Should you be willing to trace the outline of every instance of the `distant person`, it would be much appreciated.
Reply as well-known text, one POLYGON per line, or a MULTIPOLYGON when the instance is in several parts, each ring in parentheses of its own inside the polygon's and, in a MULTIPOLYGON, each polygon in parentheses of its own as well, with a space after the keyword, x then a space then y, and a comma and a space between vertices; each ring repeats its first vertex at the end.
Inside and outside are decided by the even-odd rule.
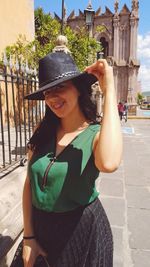
POLYGON ((128 112, 128 104, 126 100, 123 106, 124 111, 123 109, 123 114, 125 121, 126 122, 127 122, 128 112))
POLYGON ((121 121, 122 121, 124 109, 123 103, 121 102, 119 102, 118 107, 119 116, 121 121))

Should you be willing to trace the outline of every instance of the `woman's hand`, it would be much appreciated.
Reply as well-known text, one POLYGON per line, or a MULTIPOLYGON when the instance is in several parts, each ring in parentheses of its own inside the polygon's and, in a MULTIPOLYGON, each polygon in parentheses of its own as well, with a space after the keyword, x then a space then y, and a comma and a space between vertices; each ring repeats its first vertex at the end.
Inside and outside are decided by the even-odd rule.
POLYGON ((92 74, 96 76, 99 82, 101 91, 105 95, 107 91, 114 90, 114 84, 113 69, 112 67, 108 65, 107 61, 104 59, 99 59, 98 61, 89 66, 85 68, 85 71, 92 74))
POLYGON ((23 255, 24 267, 33 267, 36 260, 36 259, 39 255, 46 256, 46 254, 42 248, 40 246, 35 239, 31 239, 33 240, 24 240, 23 243, 23 255))

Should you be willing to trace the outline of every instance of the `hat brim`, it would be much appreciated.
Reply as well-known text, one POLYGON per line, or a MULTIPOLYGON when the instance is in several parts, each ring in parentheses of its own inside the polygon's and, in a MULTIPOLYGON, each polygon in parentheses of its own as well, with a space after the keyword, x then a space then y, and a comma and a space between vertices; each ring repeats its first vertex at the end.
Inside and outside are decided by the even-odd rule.
POLYGON ((55 89, 55 85, 56 86, 66 81, 68 81, 79 78, 78 79, 82 78, 82 80, 85 80, 85 86, 88 86, 88 90, 97 80, 97 78, 92 74, 88 74, 87 72, 83 72, 70 76, 61 78, 52 82, 48 83, 45 85, 39 88, 40 89, 32 93, 25 96, 24 99, 31 100, 44 100, 45 98, 43 92, 44 92, 49 89, 55 89))

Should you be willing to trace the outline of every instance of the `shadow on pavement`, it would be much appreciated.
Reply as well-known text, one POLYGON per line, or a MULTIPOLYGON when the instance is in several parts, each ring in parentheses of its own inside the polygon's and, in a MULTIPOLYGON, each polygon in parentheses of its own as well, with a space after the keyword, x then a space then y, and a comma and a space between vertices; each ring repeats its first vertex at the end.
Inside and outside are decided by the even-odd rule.
POLYGON ((10 267, 7 264, 7 253, 11 247, 13 243, 13 241, 11 237, 9 236, 4 236, 0 234, 0 267, 10 267))
POLYGON ((14 150, 11 151, 12 156, 13 155, 17 155, 15 154, 20 155, 26 155, 26 147, 15 147, 14 150))

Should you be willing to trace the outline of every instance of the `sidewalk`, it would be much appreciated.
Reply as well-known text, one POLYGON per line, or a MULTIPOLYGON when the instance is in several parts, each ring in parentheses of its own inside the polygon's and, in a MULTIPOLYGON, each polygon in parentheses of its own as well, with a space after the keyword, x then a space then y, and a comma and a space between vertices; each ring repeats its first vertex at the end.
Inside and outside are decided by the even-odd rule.
MULTIPOLYGON (((124 146, 123 159, 119 168, 116 172, 107 174, 102 173, 97 182, 97 187, 100 192, 100 198, 107 213, 112 227, 114 238, 114 267, 150 267, 150 120, 135 120, 131 119, 126 123, 122 122, 122 129, 124 141, 124 146)), ((26 171, 26 167, 19 167, 19 168, 0 181, 1 190, 0 203, 0 232, 7 241, 12 242, 17 232, 21 231, 22 218, 21 211, 21 201, 22 187, 26 171), (12 211, 12 206, 15 209, 12 211)), ((15 249, 14 247, 0 265, 0 267, 8 267, 15 249)), ((0 242, 0 250, 1 246, 1 237, 0 242)))
POLYGON ((150 267, 150 120, 129 120, 126 124, 124 123, 122 127, 124 142, 123 160, 119 168, 116 172, 108 174, 102 173, 98 182, 97 186, 100 192, 100 198, 107 213, 112 227, 114 238, 114 267, 150 267))
POLYGON ((20 234, 22 230, 22 191, 24 182, 26 175, 26 167, 20 167, 15 170, 0 180, 0 186, 1 190, 0 197, 0 267, 9 267, 10 265, 11 260, 17 245, 16 240, 20 234), (15 246, 10 250, 6 257, 3 257, 11 246, 14 244, 15 241, 15 246))

